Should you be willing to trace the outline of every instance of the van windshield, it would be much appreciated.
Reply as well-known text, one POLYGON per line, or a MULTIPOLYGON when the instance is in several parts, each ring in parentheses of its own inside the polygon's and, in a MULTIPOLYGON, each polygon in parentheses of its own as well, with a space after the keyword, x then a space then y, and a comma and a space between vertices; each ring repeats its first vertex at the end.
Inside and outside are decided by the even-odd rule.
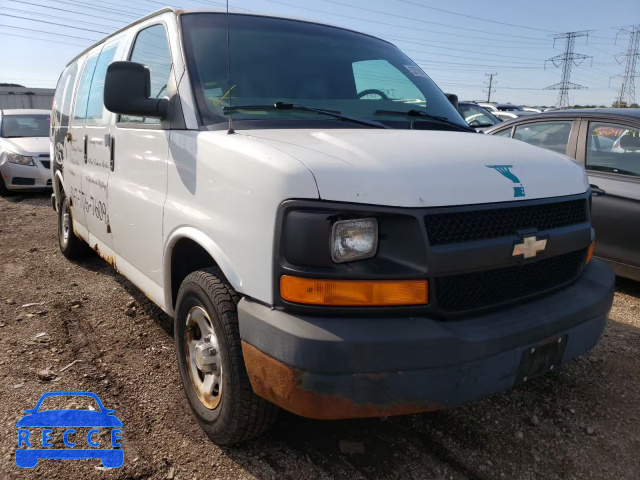
MULTIPOLYGON (((442 92, 422 70, 396 47, 384 41, 365 35, 338 28, 300 21, 251 15, 208 13, 183 14, 181 19, 188 66, 203 125, 227 124, 230 114, 236 120, 297 120, 303 122, 333 119, 319 112, 302 108, 272 108, 276 103, 320 109, 366 121, 381 122, 394 128, 409 128, 413 121, 432 120, 434 116, 465 128, 466 124, 442 92)), ((364 123, 340 122, 341 127, 361 128, 364 123)), ((256 128, 267 126, 261 122, 256 128)))

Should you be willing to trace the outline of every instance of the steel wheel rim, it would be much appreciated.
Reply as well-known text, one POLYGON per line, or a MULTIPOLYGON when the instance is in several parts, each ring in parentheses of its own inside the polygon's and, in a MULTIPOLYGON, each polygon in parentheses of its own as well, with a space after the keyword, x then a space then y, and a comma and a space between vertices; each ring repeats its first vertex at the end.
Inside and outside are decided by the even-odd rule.
POLYGON ((71 217, 70 212, 68 206, 68 202, 66 198, 62 201, 61 210, 61 223, 60 228, 62 239, 63 244, 66 245, 69 239, 71 224, 71 217))
POLYGON ((208 409, 212 410, 218 407, 222 397, 222 369, 219 343, 214 331, 212 321, 203 307, 195 306, 189 312, 186 319, 186 326, 184 335, 185 353, 186 360, 192 385, 201 403, 208 409))

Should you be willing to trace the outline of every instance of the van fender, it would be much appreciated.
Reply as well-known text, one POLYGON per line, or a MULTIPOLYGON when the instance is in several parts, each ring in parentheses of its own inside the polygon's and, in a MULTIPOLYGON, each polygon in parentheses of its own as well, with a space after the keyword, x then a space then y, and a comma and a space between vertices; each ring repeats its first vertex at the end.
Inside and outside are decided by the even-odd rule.
POLYGON ((236 291, 240 292, 242 288, 242 281, 235 269, 231 261, 217 244, 211 238, 201 231, 193 227, 184 226, 177 228, 170 233, 165 244, 163 263, 163 276, 165 303, 168 309, 171 309, 170 314, 173 315, 173 305, 171 279, 171 267, 172 249, 180 239, 190 239, 199 245, 212 257, 214 261, 224 274, 227 280, 236 291))

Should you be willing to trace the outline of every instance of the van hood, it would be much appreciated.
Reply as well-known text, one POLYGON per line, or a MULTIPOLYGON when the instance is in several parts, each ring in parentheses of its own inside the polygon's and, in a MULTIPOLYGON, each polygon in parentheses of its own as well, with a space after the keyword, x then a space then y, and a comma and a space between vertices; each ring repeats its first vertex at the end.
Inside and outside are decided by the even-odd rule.
POLYGON ((50 142, 49 137, 21 137, 17 138, 0 138, 0 144, 4 150, 7 150, 25 156, 36 156, 44 154, 49 154, 49 144, 50 142))
POLYGON ((305 129, 287 130, 247 130, 241 133, 266 143, 296 158, 308 168, 315 178, 321 199, 327 200, 392 206, 415 207, 449 206, 524 200, 564 196, 583 193, 589 189, 589 182, 582 166, 565 156, 512 139, 480 134, 436 131, 356 129, 316 130, 305 129))

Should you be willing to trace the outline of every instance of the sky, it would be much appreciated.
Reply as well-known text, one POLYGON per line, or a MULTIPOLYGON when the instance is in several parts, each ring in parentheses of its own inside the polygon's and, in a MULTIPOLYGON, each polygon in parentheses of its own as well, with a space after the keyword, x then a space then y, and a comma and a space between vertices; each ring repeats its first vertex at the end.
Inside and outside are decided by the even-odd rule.
MULTIPOLYGON (((230 0, 231 10, 247 10, 305 18, 369 33, 394 43, 418 64, 446 92, 456 93, 461 100, 487 100, 488 73, 495 73, 492 101, 526 105, 549 106, 557 103, 558 91, 543 89, 560 81, 562 70, 546 60, 563 53, 564 39, 554 42, 553 34, 589 30, 589 36, 576 39, 575 52, 592 57, 572 68, 571 81, 588 88, 570 91, 570 104, 611 105, 619 89, 624 66, 617 63, 615 55, 626 52, 629 37, 618 33, 617 28, 640 23, 640 0, 485 0, 450 0, 446 1, 413 0, 230 0)), ((62 0, 0 0, 0 82, 16 83, 30 87, 54 87, 65 64, 81 51, 106 35, 146 14, 165 6, 189 8, 221 8, 224 0, 62 0)), ((640 79, 637 92, 640 98, 640 79)))

